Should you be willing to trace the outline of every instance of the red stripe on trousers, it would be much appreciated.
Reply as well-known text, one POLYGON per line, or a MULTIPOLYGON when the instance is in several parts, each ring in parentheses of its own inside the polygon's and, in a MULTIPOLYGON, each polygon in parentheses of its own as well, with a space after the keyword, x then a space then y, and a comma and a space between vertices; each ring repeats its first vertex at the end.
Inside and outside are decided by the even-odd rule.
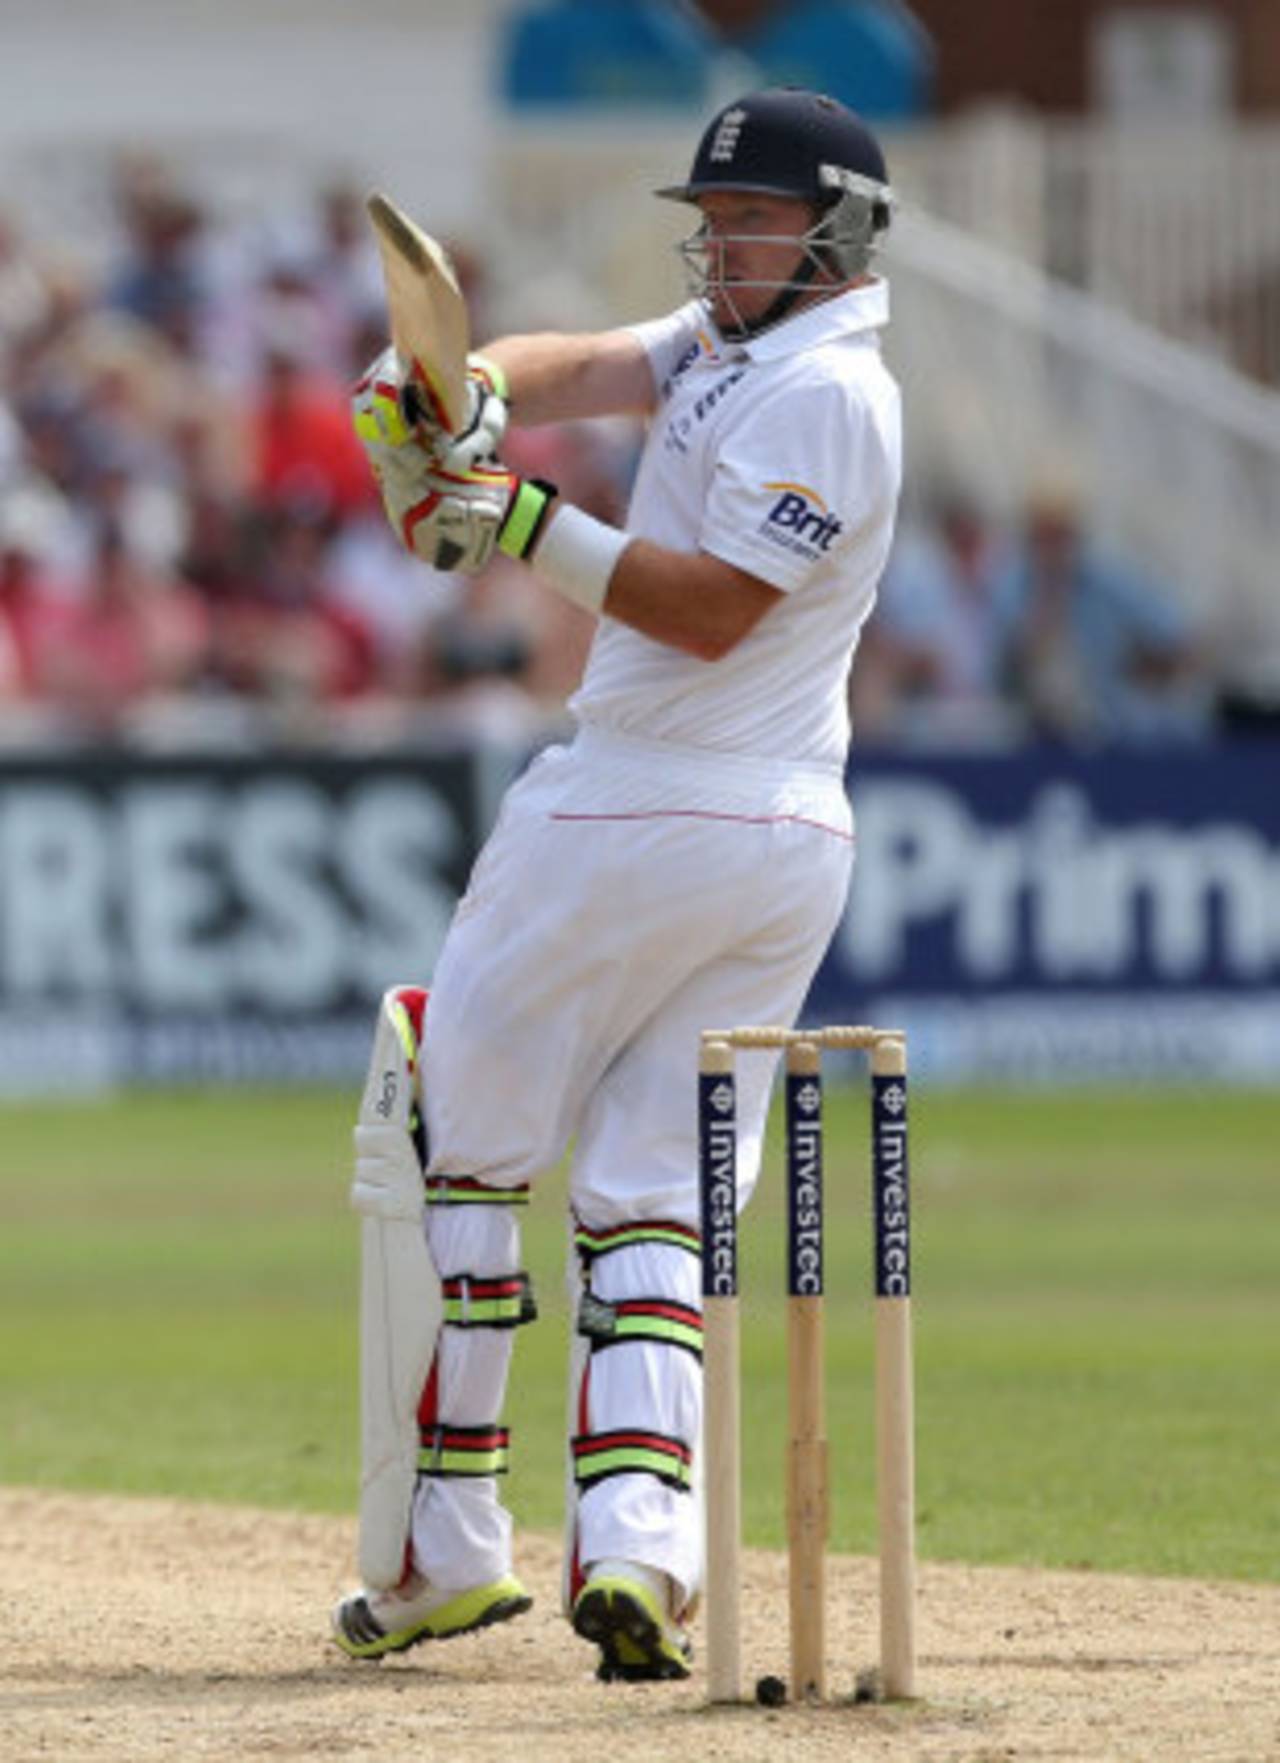
POLYGON ((609 813, 554 812, 549 815, 550 820, 566 822, 611 822, 644 821, 669 818, 682 819, 694 819, 750 825, 795 824, 823 831, 852 844, 852 835, 831 825, 800 815, 753 816, 711 811, 670 809, 664 810, 609 813))

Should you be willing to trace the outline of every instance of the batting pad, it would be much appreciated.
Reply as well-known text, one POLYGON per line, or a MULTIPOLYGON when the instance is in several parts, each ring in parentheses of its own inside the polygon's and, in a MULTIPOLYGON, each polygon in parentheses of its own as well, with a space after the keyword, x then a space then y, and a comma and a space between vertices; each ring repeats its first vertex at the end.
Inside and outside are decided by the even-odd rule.
POLYGON ((382 1003, 366 1087, 354 1133, 356 1165, 350 1203, 363 1216, 360 1318, 362 1476, 360 1497, 359 1570, 367 1587, 391 1589, 403 1578, 419 1449, 418 1406, 434 1355, 443 1315, 442 1286, 425 1238, 422 1169, 411 1132, 414 1091, 412 1063, 417 1051, 397 992, 388 993, 382 1003))

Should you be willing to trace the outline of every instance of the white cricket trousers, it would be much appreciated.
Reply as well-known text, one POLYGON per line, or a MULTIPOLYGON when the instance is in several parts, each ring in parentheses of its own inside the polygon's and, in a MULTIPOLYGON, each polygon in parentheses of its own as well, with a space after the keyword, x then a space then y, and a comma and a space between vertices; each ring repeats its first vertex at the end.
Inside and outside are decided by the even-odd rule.
MULTIPOLYGON (((510 792, 458 908, 432 980, 421 1065, 430 1175, 470 1176, 500 1188, 533 1182, 571 1147, 570 1202, 574 1224, 596 1234, 647 1221, 698 1229, 696 1072, 700 1033, 705 1027, 794 1022, 845 904, 853 860, 852 814, 837 774, 690 751, 585 729, 570 746, 545 751, 510 792)), ((571 1372, 571 1428, 602 1435, 625 1429, 696 1445, 701 1430, 701 1376, 697 1355, 660 1341, 635 1340, 592 1353, 577 1339, 571 1372)), ((699 1500, 652 1474, 620 1472, 594 1482, 571 1505, 572 1553, 581 1569, 604 1557, 637 1560, 668 1572, 688 1596, 700 1585, 702 1542, 699 1500)), ((490 1478, 426 1481, 415 1504, 414 1545, 418 1565, 443 1585, 472 1585, 510 1571, 510 1525, 490 1478)), ((687 1249, 645 1241, 571 1268, 571 1278, 607 1303, 649 1299, 700 1308, 698 1256, 687 1249)), ((447 1331, 439 1395, 454 1424, 496 1422, 512 1335, 503 1334, 500 1376, 478 1330, 447 1331)), ((495 1262, 519 1254, 513 1209, 484 1207, 503 1216, 501 1245, 493 1237, 498 1221, 430 1225, 440 1274, 507 1272, 495 1262), (449 1265, 487 1253, 486 1268, 449 1265)), ((739 1205, 754 1188, 775 1057, 755 1053, 739 1061, 739 1205)))

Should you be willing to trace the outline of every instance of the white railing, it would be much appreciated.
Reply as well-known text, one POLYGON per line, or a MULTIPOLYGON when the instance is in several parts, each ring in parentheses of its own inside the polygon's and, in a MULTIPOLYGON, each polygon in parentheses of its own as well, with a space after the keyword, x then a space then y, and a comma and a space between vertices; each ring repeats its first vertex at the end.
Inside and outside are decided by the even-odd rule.
POLYGON ((1227 680, 1247 688, 1280 686, 1280 397, 1202 353, 1180 344, 933 216, 901 215, 888 259, 895 306, 888 351, 904 389, 913 473, 925 483, 956 479, 1011 517, 1040 478, 1064 471, 1080 490, 1091 530, 1141 562, 1186 605, 1206 632, 1227 680))
POLYGON ((891 141, 894 178, 909 201, 1124 309, 1167 334, 1209 350, 1262 381, 1280 385, 1280 123, 1231 121, 1214 127, 1109 126, 1093 121, 1048 120, 1029 113, 991 112, 898 136, 891 141))

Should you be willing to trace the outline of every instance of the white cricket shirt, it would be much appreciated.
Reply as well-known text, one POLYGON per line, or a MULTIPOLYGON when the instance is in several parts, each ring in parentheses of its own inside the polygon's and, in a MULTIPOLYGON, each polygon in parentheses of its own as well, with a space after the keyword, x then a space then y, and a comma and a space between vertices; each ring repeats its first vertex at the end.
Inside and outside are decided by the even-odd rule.
POLYGON ((729 654, 714 662, 697 659, 605 617, 600 622, 582 684, 569 707, 582 725, 682 746, 841 770, 850 741, 847 675, 890 547, 901 476, 900 403, 897 386, 881 358, 877 331, 888 319, 888 285, 879 280, 816 305, 742 345, 721 340, 696 300, 665 318, 633 328, 649 354, 658 395, 626 522, 627 532, 679 551, 706 551, 770 583, 783 597, 729 654))

